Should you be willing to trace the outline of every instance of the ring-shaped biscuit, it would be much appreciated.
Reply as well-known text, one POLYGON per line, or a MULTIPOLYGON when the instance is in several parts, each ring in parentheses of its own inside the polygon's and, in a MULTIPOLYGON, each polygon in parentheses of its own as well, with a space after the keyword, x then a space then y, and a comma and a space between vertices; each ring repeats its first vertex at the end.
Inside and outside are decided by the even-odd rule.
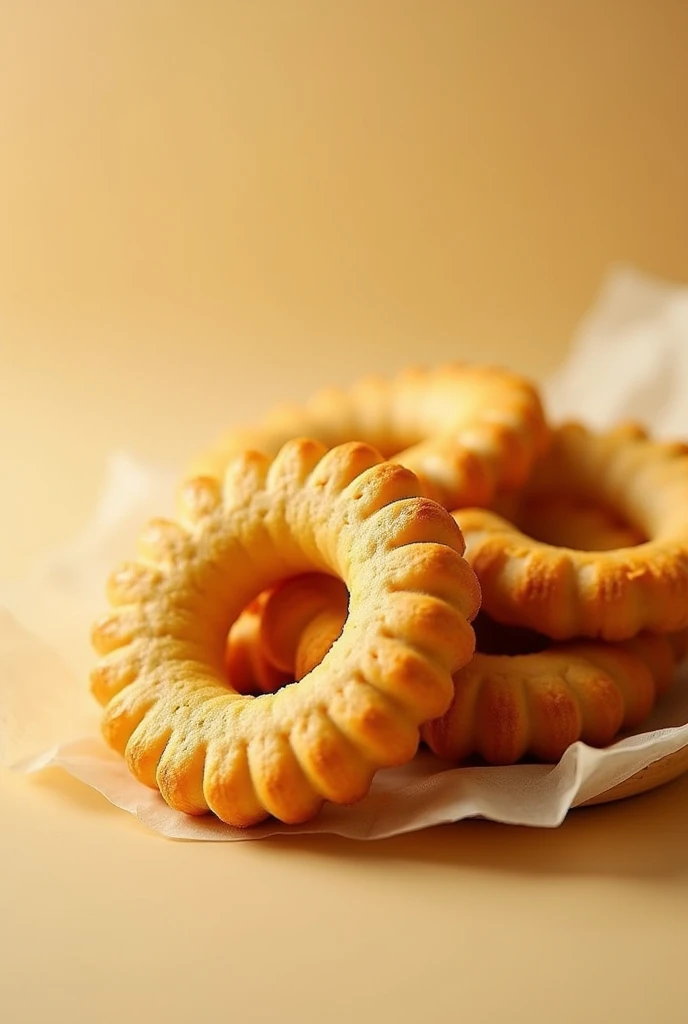
POLYGON ((289 438, 313 437, 330 447, 353 439, 371 444, 385 456, 411 469, 421 480, 423 493, 451 509, 466 505, 487 505, 498 491, 510 491, 524 484, 534 460, 545 452, 550 436, 539 397, 531 382, 498 368, 454 364, 429 370, 409 369, 392 379, 365 377, 348 390, 328 389, 316 394, 302 406, 279 407, 252 428, 232 431, 195 461, 192 471, 219 477, 233 455, 250 447, 273 456, 289 438))
MULTIPOLYGON (((346 618, 347 590, 337 579, 316 573, 284 580, 263 594, 246 608, 231 631, 228 640, 227 666, 234 683, 244 693, 273 692, 295 678, 299 679, 318 663, 338 636, 346 618)), ((601 551, 643 543, 643 538, 639 531, 621 521, 608 509, 590 502, 555 495, 520 504, 512 502, 511 513, 528 534, 545 543, 582 550, 601 551)), ((502 637, 508 628, 501 629, 502 637)))
POLYGON ((600 552, 556 547, 534 540, 502 516, 483 509, 460 509, 454 513, 466 539, 466 555, 481 581, 484 611, 496 621, 530 628, 557 640, 583 636, 621 641, 642 632, 677 632, 688 625, 688 445, 652 442, 641 428, 631 425, 597 435, 579 424, 567 424, 556 432, 550 454, 536 466, 524 493, 530 501, 554 494, 596 502, 613 510, 648 540, 634 546, 600 552))
MULTIPOLYGON (((528 757, 555 764, 571 744, 579 740, 594 746, 607 746, 620 733, 640 725, 672 682, 676 668, 688 650, 688 634, 645 634, 618 644, 583 639, 562 645, 522 630, 497 626, 480 615, 476 621, 478 650, 468 664, 453 675, 454 699, 444 715, 421 726, 421 737, 439 757, 462 763, 477 755, 492 765, 509 765, 528 757)), ((297 680, 314 668, 340 635, 345 617, 342 607, 345 592, 339 581, 324 581, 323 577, 309 576, 285 581, 268 595, 253 633, 253 643, 270 660, 278 651, 278 660, 297 680), (337 595, 330 582, 341 589, 337 595)))
MULTIPOLYGON (((227 647, 227 667, 234 686, 242 693, 253 694, 275 691, 288 682, 302 677, 320 661, 340 633, 346 617, 348 593, 339 580, 316 573, 284 580, 261 595, 246 608, 230 632, 227 647)), ((555 495, 520 503, 512 501, 511 514, 529 535, 549 544, 584 550, 600 551, 639 544, 644 539, 638 531, 623 522, 608 509, 590 502, 555 495)))
POLYGON ((223 485, 211 478, 194 478, 182 489, 180 521, 154 520, 142 537, 141 558, 118 569, 109 580, 108 595, 114 611, 95 624, 91 639, 101 658, 91 676, 92 692, 104 706, 103 730, 106 741, 124 756, 136 779, 159 790, 169 806, 193 815, 212 811, 225 822, 245 828, 272 815, 286 822, 302 822, 316 814, 324 800, 347 804, 364 796, 378 767, 408 762, 416 750, 420 723, 445 711, 452 698, 451 674, 471 658, 475 637, 469 623, 478 611, 480 587, 462 555, 463 538, 451 516, 437 504, 419 495, 419 482, 409 470, 382 460, 373 448, 355 442, 327 451, 315 441, 297 440, 286 444, 275 459, 249 452, 230 465, 223 485), (256 698, 238 695, 226 677, 224 663, 227 634, 247 603, 282 577, 313 571, 339 576, 349 589, 349 613, 342 635, 325 660, 299 683, 256 698))
POLYGON ((675 634, 645 634, 616 644, 599 641, 575 641, 533 653, 519 654, 476 653, 470 663, 454 675, 455 696, 449 709, 439 719, 425 723, 420 732, 424 741, 436 755, 459 763, 478 755, 491 765, 509 765, 528 757, 555 764, 570 745, 579 740, 598 748, 609 745, 619 733, 637 727, 648 715, 672 682, 676 667, 685 655, 686 633, 675 634))

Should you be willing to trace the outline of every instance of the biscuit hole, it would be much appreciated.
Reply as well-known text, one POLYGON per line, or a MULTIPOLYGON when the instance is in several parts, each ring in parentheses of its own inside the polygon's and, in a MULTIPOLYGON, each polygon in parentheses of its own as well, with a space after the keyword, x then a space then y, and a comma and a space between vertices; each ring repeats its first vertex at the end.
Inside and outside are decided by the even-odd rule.
POLYGON ((540 542, 556 547, 588 551, 606 551, 636 546, 647 541, 645 534, 617 510, 609 506, 584 499, 551 495, 538 498, 524 504, 515 517, 516 525, 527 535, 540 542))
POLYGON ((348 616, 349 594, 343 582, 326 574, 310 573, 282 581, 262 593, 249 603, 229 631, 225 653, 226 678, 229 685, 239 693, 250 696, 276 692, 284 687, 297 682, 319 665, 340 637, 348 616))
POLYGON ((476 651, 481 654, 494 655, 525 655, 538 653, 550 647, 553 641, 541 634, 524 628, 502 624, 492 619, 484 612, 480 611, 473 624, 476 636, 476 651))

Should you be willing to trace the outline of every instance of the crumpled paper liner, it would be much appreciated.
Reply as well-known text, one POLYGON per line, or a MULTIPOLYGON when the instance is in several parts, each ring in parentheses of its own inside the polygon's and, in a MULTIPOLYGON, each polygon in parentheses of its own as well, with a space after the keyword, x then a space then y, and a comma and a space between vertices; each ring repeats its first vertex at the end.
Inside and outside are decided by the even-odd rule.
MULTIPOLYGON (((259 838, 273 834, 332 833, 355 839, 381 838, 474 816, 512 824, 547 827, 559 826, 570 808, 601 795, 664 756, 688 747, 688 685, 681 679, 656 710, 641 734, 628 737, 601 751, 579 742, 569 748, 558 765, 453 768, 423 751, 406 767, 379 771, 368 796, 353 807, 326 806, 314 821, 297 827, 271 821, 248 830, 237 830, 209 816, 194 819, 168 808, 158 793, 139 784, 99 737, 99 709, 88 694, 87 673, 93 657, 87 640, 92 619, 104 605, 103 584, 113 565, 133 552, 137 535, 148 516, 171 513, 176 475, 119 453, 110 460, 104 492, 93 522, 72 544, 45 557, 20 584, 0 586, 0 763, 27 773, 58 765, 164 836, 183 839, 226 840, 259 838)), ((579 416, 598 428, 628 418, 646 420, 660 436, 688 436, 688 289, 671 287, 632 270, 620 269, 610 275, 593 310, 584 321, 568 361, 545 389, 549 413, 558 420, 579 416)))

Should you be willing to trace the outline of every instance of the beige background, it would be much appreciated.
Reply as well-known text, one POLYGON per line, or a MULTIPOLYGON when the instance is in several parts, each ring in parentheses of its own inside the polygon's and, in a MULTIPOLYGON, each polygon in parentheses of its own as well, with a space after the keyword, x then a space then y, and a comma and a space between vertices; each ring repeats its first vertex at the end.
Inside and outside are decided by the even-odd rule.
MULTIPOLYGON (((0 545, 4 573, 21 572, 40 548, 64 539, 89 516, 108 450, 120 446, 176 464, 224 425, 329 381, 439 358, 487 358, 541 376, 555 366, 610 263, 630 262, 668 277, 688 279, 688 6, 682 1, 589 0, 462 2, 235 2, 18 0, 0 3, 0 439, 4 476, 0 545)), ((688 779, 637 801, 573 815, 560 831, 544 834, 474 823, 368 846, 329 840, 194 846, 164 842, 74 783, 55 775, 34 782, 0 778, 0 1018, 14 1022, 230 1019, 240 1021, 417 1020, 430 1015, 488 1022, 508 1018, 536 1021, 684 1019, 683 952, 688 934, 688 779)))

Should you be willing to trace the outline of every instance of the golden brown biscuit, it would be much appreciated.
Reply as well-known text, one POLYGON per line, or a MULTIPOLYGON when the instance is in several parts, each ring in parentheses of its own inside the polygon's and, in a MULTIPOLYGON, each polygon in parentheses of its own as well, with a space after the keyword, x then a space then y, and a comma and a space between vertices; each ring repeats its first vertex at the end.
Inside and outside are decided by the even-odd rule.
POLYGON ((260 644, 267 661, 298 679, 312 669, 340 635, 348 613, 348 592, 341 579, 321 574, 306 574, 280 582, 269 594, 260 614, 260 644), (303 633, 307 628, 312 636, 307 644, 321 645, 314 637, 323 632, 328 636, 329 641, 320 658, 311 661, 307 669, 300 674, 294 674, 297 663, 306 656, 303 650, 299 654, 299 649, 305 642, 303 633))
POLYGON ((598 748, 610 744, 619 732, 639 726, 672 681, 677 664, 685 656, 685 633, 678 636, 645 634, 617 644, 589 641, 576 641, 534 653, 517 655, 477 653, 469 664, 454 675, 455 697, 448 711, 438 719, 422 726, 421 737, 438 756, 461 763, 477 754, 493 765, 510 765, 528 756, 555 764, 571 744, 579 740, 598 748))
POLYGON ((319 573, 311 573, 285 579, 263 593, 245 609, 229 633, 226 662, 233 687, 243 694, 273 692, 290 682, 300 680, 319 664, 340 635, 348 614, 348 591, 340 579, 319 573))
POLYGON ((264 592, 248 605, 231 628, 228 636, 225 660, 226 671, 234 689, 239 693, 245 695, 255 695, 274 692, 294 679, 293 674, 279 669, 265 655, 260 642, 259 632, 263 609, 270 595, 270 590, 264 592))
POLYGON ((551 453, 536 466, 524 493, 529 502, 553 495, 591 502, 608 508, 649 540, 638 545, 600 552, 552 546, 532 539, 505 518, 483 509, 460 509, 454 514, 466 538, 466 554, 482 585, 484 610, 496 621, 529 627, 558 640, 582 636, 616 640, 627 639, 642 631, 675 632, 688 627, 688 447, 684 445, 652 442, 640 428, 632 425, 598 435, 578 424, 568 424, 556 432, 551 453))
POLYGON ((291 674, 292 679, 300 680, 319 664, 341 634, 348 614, 348 591, 341 580, 319 574, 308 574, 283 581, 270 591, 260 611, 258 625, 253 631, 253 642, 270 664, 278 665, 291 674))
POLYGON ((100 659, 90 678, 93 693, 104 706, 103 732, 108 743, 124 756, 136 779, 158 790, 170 806, 190 814, 212 812, 234 826, 250 826, 271 814, 285 822, 305 821, 316 814, 324 799, 346 804, 365 796, 377 767, 405 763, 416 751, 420 723, 444 712, 452 699, 452 673, 472 656, 475 636, 469 624, 479 605, 479 584, 462 556, 463 539, 451 516, 435 503, 419 495, 420 485, 411 471, 382 460, 372 447, 352 442, 329 451, 316 441, 298 440, 284 446, 275 459, 248 452, 229 465, 223 484, 212 478, 194 478, 182 489, 180 521, 154 520, 142 537, 140 559, 122 566, 109 580, 108 595, 114 610, 95 625, 92 638, 100 659), (314 571, 338 575, 349 590, 349 613, 341 637, 320 665, 298 683, 258 697, 239 695, 224 674, 227 632, 248 603, 283 577, 314 571))
POLYGON ((318 628, 328 629, 331 622, 336 630, 328 641, 327 650, 341 633, 348 609, 348 591, 339 579, 318 573, 301 575, 284 580, 264 592, 247 606, 229 631, 226 653, 226 668, 234 689, 245 695, 274 692, 288 683, 300 678, 323 659, 326 649, 318 649, 320 655, 313 660, 313 654, 303 655, 309 659, 310 667, 295 676, 296 652, 294 646, 307 626, 310 637, 313 632, 313 621, 323 614, 323 622, 318 622, 318 628))
MULTIPOLYGON (((490 622, 481 613, 475 621, 478 649, 470 663, 453 675, 454 698, 447 713, 421 727, 421 736, 430 748, 441 757, 460 762, 477 755, 493 765, 510 765, 528 756, 555 763, 571 744, 579 740, 598 747, 611 743, 620 731, 631 729, 642 722, 671 683, 677 664, 686 656, 688 633, 656 635, 645 634, 618 644, 580 640, 561 645, 527 631, 490 622)), ((279 661, 297 680, 317 666, 340 635, 346 615, 346 590, 340 581, 312 575, 287 581, 271 592, 261 610, 262 624, 254 631, 253 642, 257 646, 264 642, 267 659, 279 648, 279 661)))
POLYGON ((329 447, 354 439, 374 445, 383 455, 413 470, 422 482, 423 492, 451 510, 463 505, 488 505, 497 490, 511 490, 524 484, 534 460, 545 451, 550 438, 539 396, 531 383, 504 370, 458 364, 430 370, 410 369, 391 380, 364 378, 347 391, 332 389, 321 391, 302 406, 281 407, 252 428, 232 431, 196 460, 193 471, 219 477, 233 455, 249 447, 273 456, 288 438, 304 436, 316 438, 329 447))

